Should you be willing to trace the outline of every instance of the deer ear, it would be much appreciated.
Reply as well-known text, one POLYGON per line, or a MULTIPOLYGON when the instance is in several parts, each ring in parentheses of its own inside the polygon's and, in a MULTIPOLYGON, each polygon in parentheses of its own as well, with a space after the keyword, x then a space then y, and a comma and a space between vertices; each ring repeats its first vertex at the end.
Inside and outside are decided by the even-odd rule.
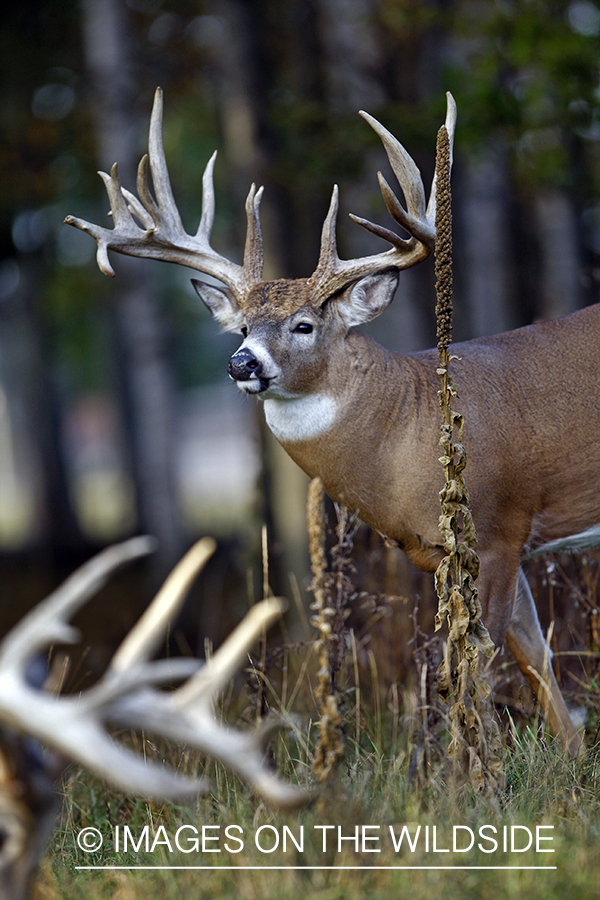
POLYGON ((398 272, 394 268, 379 274, 366 276, 357 282, 344 292, 337 302, 338 308, 348 327, 362 324, 373 319, 385 310, 392 300, 398 283, 398 272))
POLYGON ((225 331, 234 332, 239 332, 244 322, 244 315, 231 291, 226 288, 217 287, 192 278, 192 284, 197 293, 208 309, 225 331))

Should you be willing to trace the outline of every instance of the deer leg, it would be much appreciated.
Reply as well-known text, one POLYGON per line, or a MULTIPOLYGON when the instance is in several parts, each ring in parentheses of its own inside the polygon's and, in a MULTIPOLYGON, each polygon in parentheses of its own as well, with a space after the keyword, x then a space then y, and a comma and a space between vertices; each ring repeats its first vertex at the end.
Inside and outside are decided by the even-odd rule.
POLYGON ((581 738, 575 729, 553 671, 551 663, 551 652, 541 630, 534 600, 523 570, 519 568, 512 616, 507 633, 507 642, 521 670, 525 674, 538 698, 545 716, 552 731, 569 751, 572 756, 577 756, 583 752, 584 746, 581 738))

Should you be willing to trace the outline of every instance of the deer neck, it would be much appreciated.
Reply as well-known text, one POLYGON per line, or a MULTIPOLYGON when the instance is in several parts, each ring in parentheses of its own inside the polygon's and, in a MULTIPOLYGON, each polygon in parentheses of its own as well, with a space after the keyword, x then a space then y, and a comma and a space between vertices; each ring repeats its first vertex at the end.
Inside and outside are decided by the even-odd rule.
MULTIPOLYGON (((392 488, 405 480, 407 470, 413 465, 415 435, 420 443, 431 444, 432 466, 436 472, 439 431, 435 366, 429 355, 406 356, 387 351, 365 334, 352 330, 345 343, 343 358, 331 360, 326 375, 315 388, 314 393, 290 400, 265 399, 265 415, 268 426, 287 452, 310 477, 320 476, 330 497, 347 506, 369 524, 405 545, 413 539, 414 535, 396 530, 402 520, 397 509, 390 511, 390 496, 398 492, 392 488)), ((411 519, 405 512, 403 522, 411 519)))
POLYGON ((327 434, 334 428, 340 411, 339 400, 326 391, 289 399, 268 399, 264 401, 265 417, 268 426, 276 438, 287 449, 289 445, 301 444, 314 441, 327 434))
POLYGON ((357 408, 366 395, 370 394, 374 386, 366 383, 381 380, 373 377, 385 366, 385 350, 358 332, 350 332, 344 344, 344 353, 330 359, 325 373, 312 387, 312 392, 284 399, 277 397, 265 399, 264 404, 266 422, 275 437, 289 452, 297 445, 307 450, 321 443, 321 438, 333 438, 344 426, 348 411, 357 408))
POLYGON ((380 434, 392 425, 396 428, 413 420, 419 411, 416 401, 423 392, 425 404, 437 409, 437 386, 433 393, 433 404, 428 403, 429 386, 423 391, 423 380, 429 385, 432 381, 429 363, 424 363, 430 354, 404 355, 387 350, 361 331, 351 329, 340 353, 330 360, 325 373, 314 386, 311 393, 285 399, 275 397, 264 400, 266 422, 276 438, 289 450, 296 444, 322 444, 323 439, 335 442, 337 437, 343 440, 346 447, 348 434, 360 434, 363 442, 372 439, 378 442, 380 434), (366 422, 373 419, 380 421, 376 431, 368 434, 364 432, 366 422))

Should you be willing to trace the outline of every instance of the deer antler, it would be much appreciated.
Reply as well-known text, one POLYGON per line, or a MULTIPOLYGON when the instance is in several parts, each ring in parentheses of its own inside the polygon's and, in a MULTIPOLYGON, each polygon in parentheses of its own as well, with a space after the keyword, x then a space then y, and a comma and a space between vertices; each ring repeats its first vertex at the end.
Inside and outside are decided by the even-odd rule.
POLYGON ((67 759, 78 761, 122 790, 144 796, 171 797, 197 793, 206 788, 206 780, 183 777, 167 767, 147 762, 111 738, 106 729, 108 722, 141 728, 190 745, 219 759, 242 775, 268 802, 284 807, 295 807, 308 800, 307 792, 279 780, 264 764, 261 731, 247 733, 216 723, 211 706, 218 692, 224 688, 254 641, 283 611, 283 601, 272 598, 255 605, 245 619, 201 669, 195 659, 149 661, 168 624, 177 613, 189 585, 215 549, 211 538, 198 542, 179 563, 135 627, 117 650, 105 675, 93 687, 79 695, 53 696, 32 686, 27 679, 27 667, 34 655, 55 641, 72 643, 77 634, 67 620, 106 580, 120 566, 151 551, 153 543, 145 538, 136 538, 106 550, 86 564, 22 620, 0 645, 0 722, 49 746, 67 759), (157 690, 157 685, 188 678, 180 688, 171 692, 157 690))
MULTIPOLYGON (((162 136, 163 96, 159 87, 156 92, 150 123, 149 152, 140 162, 137 181, 139 199, 121 186, 116 162, 109 175, 100 171, 108 193, 114 224, 112 231, 68 215, 64 221, 91 235, 98 243, 97 260, 101 271, 110 276, 115 275, 108 257, 108 249, 132 256, 159 259, 184 265, 214 277, 228 285, 241 308, 248 293, 262 279, 263 255, 259 208, 263 190, 252 185, 246 201, 247 231, 243 266, 237 265, 214 251, 209 243, 214 217, 213 171, 216 154, 208 161, 203 178, 202 215, 198 230, 194 238, 185 232, 173 197, 165 157, 162 136), (153 198, 148 185, 148 164, 151 171, 157 200, 153 198)), ((388 229, 353 215, 353 220, 371 232, 392 244, 392 249, 372 256, 350 260, 342 260, 338 257, 335 234, 338 208, 338 187, 334 187, 329 210, 323 226, 319 262, 310 280, 318 296, 324 299, 358 278, 390 268, 407 268, 425 258, 432 252, 435 242, 435 177, 427 206, 420 172, 411 157, 394 136, 369 114, 360 112, 382 140, 393 170, 404 192, 406 203, 406 211, 380 172, 378 176, 384 201, 394 221, 407 231, 411 237, 405 239, 388 229)), ((456 118, 456 104, 448 92, 446 124, 452 148, 456 118)))
POLYGON ((158 259, 184 265, 210 275, 223 282, 231 289, 238 301, 243 298, 251 287, 261 281, 263 264, 262 238, 259 215, 259 207, 263 190, 252 185, 246 201, 247 232, 243 266, 239 266, 214 251, 210 244, 215 208, 213 173, 216 153, 211 157, 204 172, 202 186, 202 215, 196 236, 185 233, 172 191, 164 151, 162 136, 163 91, 159 87, 155 94, 149 133, 149 154, 143 157, 138 168, 137 187, 140 199, 121 186, 117 162, 113 166, 110 174, 99 173, 105 184, 115 228, 107 229, 68 215, 64 221, 91 235, 98 242, 97 261, 102 273, 112 277, 114 272, 108 257, 108 249, 131 256, 158 259), (152 196, 148 183, 148 163, 157 199, 152 196))
MULTIPOLYGON (((378 173, 380 188, 388 210, 393 219, 409 233, 410 237, 405 239, 388 229, 351 214, 353 220, 374 234, 392 244, 392 249, 372 256, 342 261, 338 255, 336 243, 336 227, 338 208, 338 187, 334 186, 330 207, 323 226, 319 261, 311 280, 320 296, 327 297, 359 278, 394 267, 402 269, 407 268, 427 257, 435 247, 435 193, 436 175, 433 181, 429 202, 426 207, 425 193, 420 172, 415 163, 405 149, 390 132, 368 113, 361 111, 361 115, 381 138, 393 171, 404 193, 407 209, 405 210, 381 173, 378 173)), ((447 93, 447 112, 445 124, 452 148, 456 119, 456 104, 451 94, 447 93)))

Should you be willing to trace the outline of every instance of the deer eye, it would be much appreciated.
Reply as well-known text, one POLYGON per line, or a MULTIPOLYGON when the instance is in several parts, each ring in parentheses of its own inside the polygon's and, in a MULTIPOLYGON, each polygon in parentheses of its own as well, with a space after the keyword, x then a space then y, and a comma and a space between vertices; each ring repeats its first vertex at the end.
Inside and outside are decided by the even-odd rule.
POLYGON ((248 329, 246 325, 242 325, 240 330, 242 335, 244 339, 247 337, 248 333, 248 329))
POLYGON ((310 334, 313 330, 313 325, 308 322, 299 322, 293 329, 293 333, 310 334))

